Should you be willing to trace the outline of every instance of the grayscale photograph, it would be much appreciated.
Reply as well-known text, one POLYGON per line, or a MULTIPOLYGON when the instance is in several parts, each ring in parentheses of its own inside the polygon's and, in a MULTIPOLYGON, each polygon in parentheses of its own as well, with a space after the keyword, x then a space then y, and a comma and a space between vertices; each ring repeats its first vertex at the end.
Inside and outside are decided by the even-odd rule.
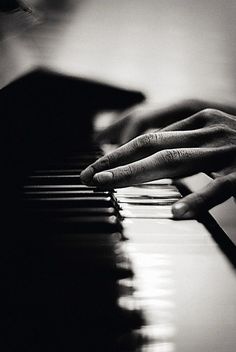
POLYGON ((236 52, 236 0, 0 0, 0 71, 1 194, 1 244, 0 248, 1 288, 0 320, 1 324, 0 351, 8 352, 236 352, 236 52))

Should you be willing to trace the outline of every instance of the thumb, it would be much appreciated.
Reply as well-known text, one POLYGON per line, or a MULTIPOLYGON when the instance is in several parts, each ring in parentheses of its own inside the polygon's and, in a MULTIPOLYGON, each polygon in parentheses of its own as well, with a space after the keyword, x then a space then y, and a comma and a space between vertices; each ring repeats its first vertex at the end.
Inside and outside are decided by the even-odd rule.
POLYGON ((217 205, 223 202, 232 196, 235 196, 236 192, 236 171, 226 176, 223 176, 211 181, 210 183, 198 192, 190 194, 174 204, 172 208, 172 212, 175 219, 187 219, 195 217, 198 214, 207 211, 217 205))

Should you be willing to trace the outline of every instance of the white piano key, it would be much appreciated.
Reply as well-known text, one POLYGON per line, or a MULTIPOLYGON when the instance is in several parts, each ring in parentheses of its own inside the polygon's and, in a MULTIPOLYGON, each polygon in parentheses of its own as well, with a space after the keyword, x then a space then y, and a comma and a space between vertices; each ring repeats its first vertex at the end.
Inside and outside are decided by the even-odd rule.
POLYGON ((142 352, 176 352, 176 347, 174 343, 172 342, 160 342, 156 343, 148 344, 143 347, 142 348, 142 352))
POLYGON ((121 196, 126 197, 133 196, 140 197, 147 196, 151 197, 168 198, 178 197, 180 198, 181 196, 179 192, 175 187, 169 188, 164 187, 154 188, 153 189, 142 187, 144 188, 134 187, 126 187, 128 188, 124 188, 116 189, 116 195, 117 197, 121 196))
POLYGON ((143 198, 139 197, 135 198, 123 197, 117 197, 117 199, 118 203, 135 204, 142 205, 140 204, 155 205, 168 205, 173 204, 177 201, 180 199, 175 197, 166 199, 167 198, 143 198))
POLYGON ((142 334, 146 337, 153 343, 154 341, 172 339, 176 334, 176 327, 172 324, 168 323, 170 324, 165 324, 147 325, 143 327, 142 328, 142 334))
POLYGON ((148 219, 153 218, 155 219, 160 218, 166 218, 170 219, 174 217, 171 210, 171 206, 142 206, 136 205, 132 207, 128 208, 125 204, 125 207, 121 207, 123 208, 120 212, 121 216, 125 218, 144 218, 148 219))
POLYGON ((173 184, 173 180, 168 178, 163 179, 155 180, 143 183, 140 185, 139 183, 139 186, 152 185, 171 185, 173 184))
MULTIPOLYGON (((154 235, 153 240, 157 240, 158 236, 156 235, 171 235, 179 238, 180 236, 185 235, 190 237, 188 238, 193 238, 194 236, 198 236, 202 238, 210 237, 208 233, 203 225, 195 220, 184 220, 178 221, 180 220, 164 219, 125 219, 123 222, 127 235, 129 234, 132 238, 137 240, 137 237, 140 233, 140 237, 145 241, 145 235, 148 234, 148 235, 152 234, 154 235)), ((123 209, 123 203, 122 206, 123 209)))
POLYGON ((155 288, 145 288, 147 289, 137 290, 133 293, 134 298, 141 299, 153 299, 166 297, 171 296, 173 296, 173 290, 161 289, 155 288))

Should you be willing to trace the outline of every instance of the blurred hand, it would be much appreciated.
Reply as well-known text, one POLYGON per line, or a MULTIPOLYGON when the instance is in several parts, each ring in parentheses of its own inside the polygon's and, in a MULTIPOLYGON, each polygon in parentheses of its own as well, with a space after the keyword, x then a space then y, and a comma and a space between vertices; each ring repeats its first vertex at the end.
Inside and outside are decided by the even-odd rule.
POLYGON ((200 211, 209 209, 230 197, 236 195, 236 116, 213 109, 205 109, 195 114, 181 119, 179 115, 168 116, 169 125, 157 132, 145 134, 138 137, 98 160, 81 173, 81 179, 83 183, 112 188, 123 187, 162 178, 176 178, 188 176, 200 172, 212 173, 214 179, 210 184, 199 192, 188 196, 175 203, 172 210, 175 218, 187 218, 192 217, 200 211))
POLYGON ((176 122, 184 119, 206 108, 212 108, 224 111, 230 114, 236 115, 236 108, 231 106, 226 106, 221 104, 197 100, 186 100, 177 104, 174 104, 165 108, 160 109, 148 107, 145 106, 130 110, 124 113, 124 116, 116 122, 97 134, 97 141, 100 142, 112 143, 120 145, 123 144, 145 132, 149 129, 158 128, 162 128, 176 122))

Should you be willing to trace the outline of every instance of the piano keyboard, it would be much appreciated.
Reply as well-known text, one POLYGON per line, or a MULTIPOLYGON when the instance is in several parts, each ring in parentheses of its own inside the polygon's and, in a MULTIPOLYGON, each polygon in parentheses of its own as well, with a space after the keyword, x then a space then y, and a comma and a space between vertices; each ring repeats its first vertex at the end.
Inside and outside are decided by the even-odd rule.
MULTIPOLYGON (((50 346, 50 351, 115 351, 184 352, 195 351, 192 344, 197 343, 198 335, 194 339, 190 328, 194 325, 201 334, 204 330, 194 318, 202 316, 184 309, 192 306, 187 300, 190 294, 197 300, 195 291, 202 289, 194 285, 190 277, 198 283, 203 282, 198 269, 203 264, 198 262, 199 257, 207 262, 206 255, 216 260, 216 265, 222 257, 203 225, 194 221, 172 221, 171 205, 182 196, 170 179, 151 182, 113 191, 99 189, 82 185, 79 176, 82 169, 103 154, 97 150, 78 152, 60 159, 47 163, 34 170, 25 180, 20 192, 18 233, 22 235, 16 247, 15 268, 10 271, 16 280, 5 285, 9 288, 9 302, 7 314, 12 314, 11 325, 7 334, 16 338, 7 341, 9 347, 21 349, 24 344, 24 351, 45 350, 50 346), (183 332, 191 335, 192 340, 182 336, 183 332), (182 278, 183 267, 188 278, 182 278), (186 270, 185 265, 189 265, 190 271, 186 270)), ((222 262, 220 271, 221 275, 227 273, 227 284, 233 282, 233 273, 228 273, 227 262, 222 262)), ((210 351, 216 351, 215 346, 218 341, 216 336, 216 342, 205 342, 210 351)), ((229 332, 233 329, 234 318, 230 320, 227 314, 226 319, 229 332)), ((229 348, 224 350, 230 352, 235 339, 230 334, 229 348)), ((218 319, 208 325, 218 327, 218 319)), ((218 303, 224 303, 222 296, 218 294, 218 303)), ((192 304, 194 310, 197 306, 201 310, 197 302, 192 304)), ((219 306, 217 312, 225 314, 219 306)), ((234 282, 231 287, 236 294, 234 282)), ((198 295, 203 299, 203 294, 198 291, 198 295)))

